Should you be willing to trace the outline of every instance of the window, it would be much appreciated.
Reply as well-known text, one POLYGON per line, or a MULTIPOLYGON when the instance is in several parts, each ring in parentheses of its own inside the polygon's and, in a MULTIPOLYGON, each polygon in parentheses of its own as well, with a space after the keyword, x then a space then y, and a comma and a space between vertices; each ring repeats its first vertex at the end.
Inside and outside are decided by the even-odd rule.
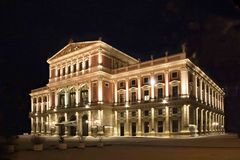
POLYGON ((122 80, 119 84, 119 86, 120 88, 124 88, 124 82, 122 80))
POLYGON ((83 70, 82 69, 82 62, 80 62, 79 65, 79 71, 83 70))
POLYGON ((148 101, 150 98, 149 94, 149 90, 144 90, 144 101, 148 101))
POLYGON ((173 71, 171 75, 172 79, 177 79, 178 77, 178 72, 175 71, 174 73, 173 71))
POLYGON ((158 88, 158 98, 163 98, 163 88, 158 88))
POLYGON ((120 112, 120 117, 124 117, 124 112, 120 112))
POLYGON ((131 86, 136 86, 136 80, 132 80, 131 82, 131 86))
POLYGON ((58 105, 63 106, 65 105, 65 101, 64 94, 60 94, 60 104, 58 105))
POLYGON ((172 89, 172 95, 173 97, 177 97, 178 95, 178 86, 173 86, 172 89))
POLYGON ((73 73, 77 72, 76 71, 76 64, 74 64, 73 67, 73 73))
POLYGON ((157 76, 157 78, 158 82, 162 82, 163 80, 163 74, 161 74, 157 76))
POLYGON ((147 110, 144 111, 144 116, 148 116, 149 115, 149 111, 147 110))
POLYGON ((149 122, 144 122, 144 133, 149 133, 149 122))
POLYGON ((68 74, 72 73, 71 72, 71 66, 68 66, 68 74))
POLYGON ((65 68, 62 68, 62 74, 64 77, 65 73, 65 68))
POLYGON ((172 107, 172 114, 177 114, 178 112, 178 108, 174 107, 173 109, 172 107))
POLYGON ((124 94, 120 94, 120 103, 124 103, 124 94))
POLYGON ((85 69, 88 69, 89 67, 89 61, 87 59, 85 62, 85 69))
POLYGON ((132 97, 131 98, 132 102, 136 102, 136 92, 132 92, 132 97))
POLYGON ((60 75, 60 69, 58 69, 57 74, 58 78, 60 75))
POLYGON ((158 109, 158 115, 162 115, 163 113, 163 109, 158 109))
POLYGON ((132 111, 132 117, 136 117, 136 112, 134 111, 132 111))
POLYGON ((158 132, 163 132, 163 121, 158 121, 158 132))
POLYGON ((143 81, 144 79, 144 82, 142 83, 147 84, 149 83, 149 78, 148 77, 144 77, 143 81))

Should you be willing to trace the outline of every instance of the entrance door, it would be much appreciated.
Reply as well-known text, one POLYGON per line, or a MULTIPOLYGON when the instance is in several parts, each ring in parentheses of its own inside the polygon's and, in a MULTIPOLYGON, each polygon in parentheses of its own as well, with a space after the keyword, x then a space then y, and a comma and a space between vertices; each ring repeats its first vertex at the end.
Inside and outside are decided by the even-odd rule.
POLYGON ((82 135, 84 136, 88 136, 88 116, 86 115, 85 114, 82 118, 82 135))
POLYGON ((172 120, 172 132, 178 132, 178 120, 172 120))
POLYGON ((136 136, 136 123, 134 121, 132 124, 132 136, 136 136))
POLYGON ((124 123, 120 123, 120 136, 124 136, 124 123))

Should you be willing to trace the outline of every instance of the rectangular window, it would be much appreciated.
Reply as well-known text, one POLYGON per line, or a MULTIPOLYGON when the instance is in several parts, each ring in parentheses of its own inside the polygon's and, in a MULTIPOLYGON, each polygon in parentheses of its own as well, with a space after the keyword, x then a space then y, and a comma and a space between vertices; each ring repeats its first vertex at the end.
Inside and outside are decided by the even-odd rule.
POLYGON ((124 82, 122 80, 119 84, 119 88, 124 88, 124 82))
POLYGON ((149 94, 149 90, 144 90, 144 101, 148 101, 150 98, 149 94))
POLYGON ((149 133, 149 122, 144 122, 144 133, 149 133))
POLYGON ((124 94, 120 94, 120 103, 124 103, 124 94))
POLYGON ((163 132, 163 121, 158 121, 158 132, 163 132))
POLYGON ((64 77, 65 73, 65 68, 62 68, 62 74, 64 77))
POLYGON ((149 111, 147 110, 144 111, 144 116, 148 116, 149 115, 149 111))
POLYGON ((162 115, 163 113, 163 109, 158 109, 158 115, 162 115))
POLYGON ((120 117, 124 117, 124 112, 120 112, 120 117))
POLYGON ((57 74, 58 78, 60 75, 60 69, 58 69, 57 74))
POLYGON ((173 79, 177 79, 178 77, 178 72, 172 72, 171 76, 172 78, 173 79))
POLYGON ((163 98, 163 88, 158 88, 158 98, 163 98))
POLYGON ((172 89, 172 95, 173 97, 177 97, 178 95, 178 86, 173 86, 172 89))
POLYGON ((136 117, 136 112, 134 111, 132 111, 132 117, 136 117))
POLYGON ((79 71, 82 71, 82 62, 80 62, 79 65, 79 71))
POLYGON ((136 86, 136 80, 132 80, 131 82, 131 86, 136 86))
POLYGON ((74 64, 73 67, 73 73, 77 72, 76 71, 76 64, 74 64))
POLYGON ((136 102, 136 92, 132 92, 132 98, 131 96, 132 100, 131 98, 132 102, 136 102))
POLYGON ((157 77, 158 82, 163 82, 163 74, 159 74, 157 77))
POLYGON ((69 75, 71 72, 71 66, 68 66, 68 71, 67 71, 69 75))
POLYGON ((177 114, 178 112, 178 108, 174 107, 173 109, 172 107, 172 114, 177 114))
POLYGON ((149 84, 149 78, 148 77, 144 77, 144 79, 143 83, 145 84, 149 84))
POLYGON ((85 62, 85 69, 88 69, 89 67, 89 61, 87 59, 85 62))

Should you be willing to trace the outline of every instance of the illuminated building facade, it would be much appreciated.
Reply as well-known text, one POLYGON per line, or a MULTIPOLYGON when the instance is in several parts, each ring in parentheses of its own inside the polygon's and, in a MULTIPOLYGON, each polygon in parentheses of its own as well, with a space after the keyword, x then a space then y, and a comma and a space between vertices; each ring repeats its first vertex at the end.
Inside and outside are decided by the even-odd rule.
POLYGON ((105 135, 114 136, 155 136, 181 134, 189 134, 193 130, 200 134, 205 134, 219 132, 224 132, 224 91, 218 86, 198 67, 187 58, 184 50, 180 53, 172 55, 141 62, 109 45, 99 40, 93 41, 70 43, 57 53, 47 60, 49 67, 49 83, 44 87, 32 90, 30 94, 31 98, 31 111, 29 115, 31 119, 31 134, 37 133, 49 135, 54 135, 63 134, 68 136, 72 136, 81 134, 85 136, 91 136, 93 129, 97 126, 103 126, 105 135))

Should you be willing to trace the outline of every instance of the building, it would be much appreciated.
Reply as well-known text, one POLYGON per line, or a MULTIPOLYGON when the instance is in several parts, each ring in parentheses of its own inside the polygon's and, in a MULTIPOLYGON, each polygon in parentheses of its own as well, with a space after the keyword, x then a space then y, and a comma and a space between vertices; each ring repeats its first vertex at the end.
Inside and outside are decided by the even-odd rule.
POLYGON ((64 134, 70 136, 81 134, 85 136, 93 134, 94 129, 102 127, 105 135, 114 136, 155 136, 181 134, 190 134, 190 131, 195 131, 199 134, 207 134, 217 132, 224 132, 224 91, 218 86, 197 66, 188 59, 184 50, 180 53, 143 62, 141 62, 134 58, 99 40, 93 41, 70 43, 57 53, 47 60, 49 67, 49 83, 44 87, 32 90, 30 94, 31 98, 31 111, 29 115, 31 119, 31 134, 38 133, 52 135, 64 134))

